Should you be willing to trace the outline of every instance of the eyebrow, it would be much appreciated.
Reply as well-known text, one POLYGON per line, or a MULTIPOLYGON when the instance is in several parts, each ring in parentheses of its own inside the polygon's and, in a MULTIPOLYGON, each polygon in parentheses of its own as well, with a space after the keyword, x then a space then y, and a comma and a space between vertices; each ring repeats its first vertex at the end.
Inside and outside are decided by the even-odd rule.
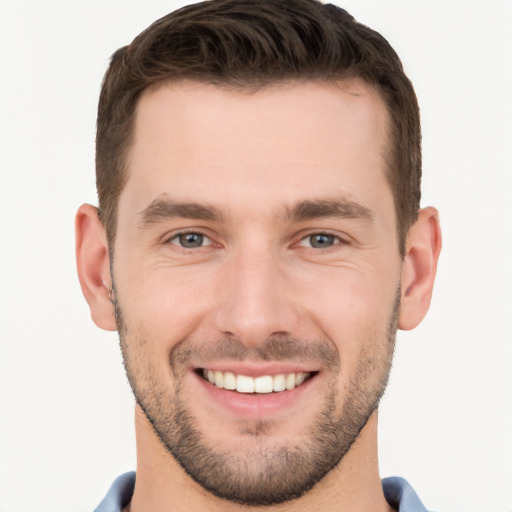
POLYGON ((308 220, 313 220, 318 218, 335 217, 351 219, 373 220, 374 216, 373 212, 369 209, 356 202, 344 199, 326 199, 324 200, 305 200, 297 203, 291 208, 286 208, 284 216, 285 220, 298 222, 308 220))
MULTIPOLYGON (((329 217, 353 219, 373 220, 373 212, 369 209, 356 202, 343 199, 326 199, 322 200, 301 200, 291 207, 285 207, 283 216, 279 216, 285 221, 297 222, 329 217)), ((226 220, 222 212, 213 206, 190 202, 179 202, 168 199, 155 199, 144 209, 139 214, 139 222, 142 226, 173 218, 183 218, 219 222, 226 220)))
POLYGON ((140 220, 140 224, 144 225, 156 223, 163 220, 174 218, 185 218, 197 220, 215 221, 219 221, 223 219, 223 215, 219 210, 212 206, 197 203, 183 202, 178 202, 167 199, 155 199, 143 210, 139 214, 140 220))

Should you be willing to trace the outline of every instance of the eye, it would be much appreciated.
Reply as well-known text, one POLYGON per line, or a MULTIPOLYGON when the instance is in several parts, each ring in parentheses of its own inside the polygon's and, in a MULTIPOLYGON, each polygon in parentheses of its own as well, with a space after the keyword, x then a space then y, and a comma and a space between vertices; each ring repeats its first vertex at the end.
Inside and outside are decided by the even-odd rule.
POLYGON ((301 240, 300 245, 305 247, 309 247, 317 249, 329 248, 341 242, 338 236, 326 233, 315 233, 310 235, 309 235, 301 240))
POLYGON ((200 233, 190 232, 182 233, 175 236, 168 241, 171 243, 180 246, 187 249, 192 249, 199 248, 204 246, 211 245, 212 241, 206 236, 200 233))

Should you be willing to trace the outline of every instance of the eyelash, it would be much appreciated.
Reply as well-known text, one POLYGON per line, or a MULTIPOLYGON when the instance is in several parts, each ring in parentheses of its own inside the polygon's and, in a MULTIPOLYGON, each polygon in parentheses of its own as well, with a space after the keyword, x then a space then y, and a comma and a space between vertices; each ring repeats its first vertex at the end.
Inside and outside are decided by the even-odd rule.
POLYGON ((176 234, 166 240, 166 244, 167 243, 174 245, 186 250, 190 249, 192 250, 212 245, 214 243, 211 238, 204 234, 198 231, 184 231, 176 234), (187 236, 194 236, 201 237, 201 242, 208 241, 208 243, 204 245, 202 244, 196 247, 186 247, 179 243, 175 243, 174 241, 187 236))
POLYGON ((298 244, 299 246, 308 248, 309 249, 327 250, 340 245, 345 245, 348 243, 338 236, 332 233, 326 232, 315 232, 307 235, 301 238, 298 244), (311 245, 311 239, 314 237, 325 237, 332 240, 332 244, 327 247, 315 247, 311 245), (309 240, 310 244, 308 246, 303 243, 309 240))
MULTIPOLYGON (((210 246, 214 244, 214 241, 207 235, 199 231, 184 231, 174 234, 173 236, 166 239, 165 243, 177 246, 181 249, 188 250, 193 250, 210 246), (188 236, 196 236, 201 238, 199 246, 186 247, 180 243, 181 237, 185 237, 188 236), (209 243, 204 244, 205 240, 209 243)), ((299 242, 293 245, 315 250, 328 250, 340 245, 346 245, 349 243, 338 236, 328 232, 316 232, 310 233, 300 238, 299 242), (331 240, 331 245, 325 247, 317 246, 319 247, 314 247, 311 242, 313 237, 325 237, 331 240)))

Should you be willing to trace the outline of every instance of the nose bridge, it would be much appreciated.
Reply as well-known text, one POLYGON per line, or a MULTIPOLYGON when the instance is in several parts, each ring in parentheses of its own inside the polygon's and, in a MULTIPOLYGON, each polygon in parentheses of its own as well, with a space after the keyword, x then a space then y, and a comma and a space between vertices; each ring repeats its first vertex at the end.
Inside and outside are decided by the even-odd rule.
POLYGON ((263 343, 273 334, 291 334, 295 326, 297 314, 290 298, 289 290, 286 284, 287 279, 284 267, 277 254, 268 248, 253 245, 242 247, 234 252, 227 265, 225 279, 219 299, 217 313, 217 329, 224 334, 235 336, 240 342, 249 346, 263 343))

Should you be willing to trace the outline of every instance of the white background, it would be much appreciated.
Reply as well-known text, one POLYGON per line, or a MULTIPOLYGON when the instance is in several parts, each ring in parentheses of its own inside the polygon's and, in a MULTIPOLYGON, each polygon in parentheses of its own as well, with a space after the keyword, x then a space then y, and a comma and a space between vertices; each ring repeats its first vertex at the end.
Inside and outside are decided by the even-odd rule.
MULTIPOLYGON (((128 42, 151 22, 182 3, 170 1, 46 1, 0 0, 0 512, 45 512, 92 511, 118 473, 135 468, 132 397, 122 369, 116 334, 101 332, 92 324, 75 275, 73 217, 80 202, 95 202, 94 159, 95 112, 100 83, 112 51, 128 42)), ((435 204, 442 214, 444 246, 432 308, 424 323, 412 333, 399 333, 398 350, 390 386, 381 408, 381 475, 402 474, 412 483, 428 508, 448 512, 512 512, 512 339, 510 326, 512 315, 511 243, 512 229, 512 0, 433 0, 348 0, 342 5, 360 20, 383 33, 400 54, 417 90, 422 109, 424 133, 424 205, 435 204)))

